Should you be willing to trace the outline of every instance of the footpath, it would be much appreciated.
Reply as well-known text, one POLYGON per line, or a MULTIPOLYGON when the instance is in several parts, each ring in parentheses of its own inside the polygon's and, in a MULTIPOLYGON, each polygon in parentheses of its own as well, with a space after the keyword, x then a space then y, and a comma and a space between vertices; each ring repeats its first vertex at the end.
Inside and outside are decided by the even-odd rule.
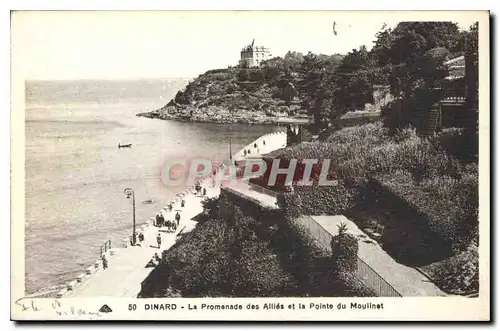
MULTIPOLYGON (((166 206, 163 210, 165 220, 174 220, 175 212, 179 213, 181 217, 179 225, 175 233, 170 233, 153 225, 154 216, 148 222, 140 228, 139 233, 143 232, 144 238, 140 246, 130 246, 127 238, 122 248, 112 248, 105 253, 108 264, 107 268, 103 270, 102 261, 98 260, 75 280, 68 283, 66 288, 58 293, 57 297, 97 297, 102 296, 125 297, 136 297, 141 289, 141 283, 154 268, 145 267, 156 252, 161 258, 161 252, 168 249, 174 245, 180 232, 186 233, 196 228, 196 222, 192 220, 203 211, 202 201, 206 198, 217 197, 220 193, 220 186, 213 187, 211 177, 207 177, 200 181, 201 186, 207 191, 205 196, 196 196, 194 187, 189 188, 169 202, 174 206, 170 212, 166 206), (156 239, 159 232, 162 238, 160 247, 158 247, 156 239), (185 206, 181 207, 181 200, 185 200, 185 206)), ((245 158, 244 150, 251 150, 250 157, 257 157, 286 146, 286 136, 284 132, 266 134, 252 142, 237 153, 233 155, 233 160, 241 160, 245 158), (258 147, 254 147, 255 143, 258 147)))
MULTIPOLYGON (((382 286, 377 282, 377 278, 381 278, 394 289, 403 297, 426 296, 446 296, 446 293, 442 291, 425 276, 414 268, 401 264, 396 261, 386 252, 382 248, 377 242, 368 238, 364 232, 352 221, 343 215, 325 216, 309 216, 330 234, 326 236, 327 240, 323 240, 322 244, 329 250, 332 237, 338 234, 338 227, 342 224, 346 224, 348 233, 357 237, 359 246, 358 257, 371 268, 358 270, 357 276, 366 283, 379 284, 377 288, 382 286)), ((318 234, 316 231, 313 235, 318 234)))

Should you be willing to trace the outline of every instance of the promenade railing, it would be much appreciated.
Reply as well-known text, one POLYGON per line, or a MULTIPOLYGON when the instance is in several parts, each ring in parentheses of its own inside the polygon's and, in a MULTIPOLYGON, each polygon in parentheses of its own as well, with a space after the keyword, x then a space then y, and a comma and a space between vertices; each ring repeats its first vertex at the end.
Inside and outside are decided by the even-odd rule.
POLYGON ((100 246, 100 256, 101 256, 109 250, 111 249, 111 240, 107 240, 105 243, 100 246))
MULTIPOLYGON (((363 260, 357 255, 357 270, 352 274, 366 286, 374 290, 379 297, 401 297, 402 295, 395 289, 381 276, 363 260)), ((300 225, 309 231, 312 235, 328 252, 332 253, 331 243, 334 236, 310 216, 301 216, 295 221, 300 225)))
POLYGON ((248 182, 248 185, 251 189, 260 193, 268 195, 272 197, 277 198, 278 194, 277 192, 271 190, 255 184, 248 182))

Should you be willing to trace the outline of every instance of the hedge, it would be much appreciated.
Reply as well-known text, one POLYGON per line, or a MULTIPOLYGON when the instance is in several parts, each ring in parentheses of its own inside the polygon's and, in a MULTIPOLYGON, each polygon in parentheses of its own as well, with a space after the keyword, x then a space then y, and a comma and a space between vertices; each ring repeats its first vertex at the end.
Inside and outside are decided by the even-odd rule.
MULTIPOLYGON (((295 209, 294 213, 313 214, 338 214, 347 212, 363 199, 364 191, 371 178, 380 178, 389 189, 402 199, 410 203, 426 216, 434 232, 446 239, 459 242, 463 239, 469 237, 477 223, 478 195, 478 178, 477 163, 472 162, 466 163, 446 151, 454 148, 450 137, 450 130, 430 139, 419 137, 413 129, 405 129, 392 136, 388 135, 387 130, 379 123, 343 129, 334 133, 323 142, 316 142, 298 145, 271 153, 265 157, 269 159, 277 158, 287 161, 291 159, 330 159, 330 176, 338 179, 338 186, 294 186, 294 193, 300 196, 294 200, 300 200, 300 210, 295 202, 287 203, 281 198, 283 206, 295 209)), ((453 130, 451 135, 457 136, 457 131, 453 130)), ((283 191, 281 187, 273 188, 283 191)))

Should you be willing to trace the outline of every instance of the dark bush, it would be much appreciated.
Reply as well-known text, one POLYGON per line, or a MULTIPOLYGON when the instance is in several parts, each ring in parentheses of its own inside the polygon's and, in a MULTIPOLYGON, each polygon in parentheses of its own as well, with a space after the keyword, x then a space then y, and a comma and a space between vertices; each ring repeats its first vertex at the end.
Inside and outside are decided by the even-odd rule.
POLYGON ((241 81, 248 81, 249 79, 249 74, 247 69, 240 69, 238 72, 238 80, 241 81))
MULTIPOLYGON (((299 159, 330 159, 330 176, 338 179, 338 186, 297 186, 294 193, 300 195, 300 209, 303 214, 340 214, 348 212, 351 208, 361 203, 360 197, 364 196, 363 190, 371 178, 381 176, 385 178, 387 186, 400 198, 413 204, 418 211, 425 215, 433 232, 445 240, 453 242, 457 250, 463 249, 474 235, 477 224, 478 192, 478 180, 477 163, 464 163, 444 151, 454 149, 453 137, 456 133, 444 133, 430 141, 417 135, 414 129, 403 129, 390 136, 380 122, 356 127, 346 128, 334 133, 323 142, 314 142, 306 144, 299 144, 289 148, 278 150, 267 155, 266 159, 279 159, 284 160, 299 159)), ((289 208, 296 208, 291 202, 289 208)), ((265 177, 261 182, 266 183, 265 177)))
POLYGON ((254 69, 250 71, 250 75, 249 76, 251 81, 258 82, 263 82, 265 79, 265 75, 262 69, 254 69))
POLYGON ((445 292, 460 295, 467 295, 479 292, 479 260, 478 247, 475 245, 470 245, 466 250, 457 255, 443 261, 437 262, 421 268, 420 269, 427 275, 445 292))
POLYGON ((189 98, 188 94, 182 91, 178 91, 174 99, 176 103, 181 104, 189 104, 189 98))
POLYGON ((339 225, 338 234, 332 238, 331 246, 332 250, 332 262, 334 266, 334 270, 339 273, 354 273, 357 269, 357 258, 359 245, 357 239, 351 234, 347 233, 347 228, 346 224, 339 225))
POLYGON ((219 74, 220 73, 225 74, 230 73, 231 70, 229 68, 227 69, 213 69, 206 72, 205 75, 215 74, 219 74))
POLYGON ((428 220, 429 226, 433 232, 445 240, 454 243, 456 251, 464 249, 473 238, 477 226, 478 212, 478 180, 477 167, 467 167, 459 180, 446 176, 427 178, 418 183, 413 180, 411 174, 400 171, 380 177, 381 181, 385 187, 412 206, 428 220))

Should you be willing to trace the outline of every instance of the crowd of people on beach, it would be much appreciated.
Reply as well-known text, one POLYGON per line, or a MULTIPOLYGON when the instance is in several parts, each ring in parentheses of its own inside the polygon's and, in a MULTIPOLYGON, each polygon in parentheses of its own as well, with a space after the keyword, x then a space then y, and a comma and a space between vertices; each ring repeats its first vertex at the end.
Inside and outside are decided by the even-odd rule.
POLYGON ((174 220, 166 220, 164 215, 162 211, 156 215, 155 223, 154 225, 160 228, 166 228, 167 233, 172 233, 176 231, 178 226, 180 225, 180 216, 179 212, 176 212, 174 220))

